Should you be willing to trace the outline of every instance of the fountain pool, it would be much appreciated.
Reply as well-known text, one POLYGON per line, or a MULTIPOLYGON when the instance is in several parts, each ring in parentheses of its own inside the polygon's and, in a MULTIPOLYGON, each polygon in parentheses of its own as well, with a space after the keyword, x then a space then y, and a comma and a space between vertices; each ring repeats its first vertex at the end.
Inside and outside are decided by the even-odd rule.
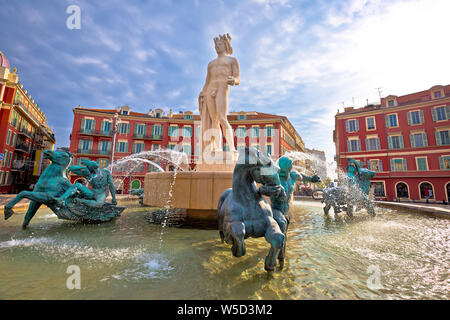
POLYGON ((2 223, 0 230, 0 299, 450 299, 450 221, 377 207, 377 217, 371 218, 364 212, 358 213, 352 220, 325 218, 320 202, 295 202, 291 208, 292 220, 288 233, 286 267, 269 278, 263 268, 265 255, 269 246, 263 238, 246 240, 247 254, 241 258, 232 257, 229 246, 220 242, 218 231, 213 229, 165 228, 163 233, 161 226, 147 223, 146 216, 150 209, 137 205, 129 206, 119 219, 99 225, 86 225, 57 219, 48 208, 39 210, 28 230, 21 230, 22 214, 17 214, 2 223), (79 265, 81 272, 81 290, 66 288, 67 268, 71 265, 79 265), (367 269, 372 265, 380 269, 382 290, 369 289, 367 285, 367 269))

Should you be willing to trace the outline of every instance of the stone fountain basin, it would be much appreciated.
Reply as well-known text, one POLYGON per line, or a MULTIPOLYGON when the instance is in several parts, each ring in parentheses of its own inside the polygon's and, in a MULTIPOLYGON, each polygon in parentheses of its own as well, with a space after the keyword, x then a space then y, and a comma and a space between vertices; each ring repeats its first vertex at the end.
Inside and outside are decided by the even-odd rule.
POLYGON ((151 172, 146 174, 145 179, 144 197, 143 201, 145 205, 156 207, 179 209, 186 209, 187 216, 190 218, 216 220, 218 199, 225 190, 232 187, 233 171, 223 172, 204 171, 200 172, 194 171, 187 172, 183 171, 180 172, 151 172))

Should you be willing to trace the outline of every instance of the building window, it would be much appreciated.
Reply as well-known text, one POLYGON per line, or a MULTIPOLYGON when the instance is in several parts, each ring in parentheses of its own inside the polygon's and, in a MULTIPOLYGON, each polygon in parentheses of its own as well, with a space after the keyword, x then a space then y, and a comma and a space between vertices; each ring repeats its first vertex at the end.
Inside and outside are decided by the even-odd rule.
POLYGON ((274 127, 272 126, 265 126, 265 136, 268 137, 273 137, 274 135, 274 127))
POLYGON ((409 198, 408 186, 405 183, 401 182, 396 185, 396 190, 397 198, 409 198))
POLYGON ((103 121, 102 122, 101 127, 101 131, 104 133, 110 133, 111 131, 112 126, 112 122, 105 120, 103 121))
POLYGON ((361 151, 361 144, 359 139, 352 139, 347 141, 347 146, 348 152, 352 152, 361 151))
POLYGON ((426 157, 418 157, 416 158, 417 166, 417 170, 420 171, 426 171, 428 170, 427 159, 426 157))
POLYGON ((178 126, 171 126, 173 125, 169 126, 169 130, 168 133, 169 137, 173 137, 175 138, 179 136, 178 131, 178 126))
POLYGON ((423 112, 422 110, 418 110, 416 111, 412 111, 407 113, 408 126, 409 125, 413 125, 420 124, 424 123, 424 119, 423 112))
POLYGON ((130 130, 130 124, 128 123, 120 123, 118 129, 118 133, 121 134, 128 134, 130 130))
POLYGON ((265 152, 264 153, 268 156, 270 157, 272 154, 272 145, 270 144, 266 144, 265 148, 265 152))
POLYGON ((160 144, 153 144, 152 146, 152 150, 155 151, 160 149, 160 144))
POLYGON ((10 144, 11 134, 11 130, 8 129, 7 137, 6 142, 7 146, 8 145, 10 144))
POLYGON ((247 135, 247 131, 246 127, 239 127, 236 129, 237 137, 241 138, 245 138, 247 135))
POLYGON ((440 131, 436 131, 435 135, 436 137, 436 141, 437 145, 450 145, 450 130, 444 130, 440 131))
POLYGON ((99 144, 99 149, 100 153, 105 154, 111 152, 111 141, 100 141, 99 144))
POLYGON ((377 197, 385 197, 384 182, 371 182, 371 187, 372 187, 374 191, 374 195, 377 197))
POLYGON ((366 141, 366 149, 369 151, 378 150, 382 149, 380 147, 380 141, 378 137, 374 138, 367 138, 366 141))
POLYGON ((182 130, 182 136, 188 138, 192 137, 192 127, 190 126, 184 126, 182 130))
POLYGON ((440 157, 439 158, 440 170, 450 170, 450 156, 442 156, 440 157))
POLYGON ((237 118, 237 120, 246 120, 246 118, 247 120, 246 115, 238 115, 237 118))
POLYGON ((407 171, 407 166, 406 159, 400 158, 398 159, 391 159, 391 171, 407 171))
POLYGON ((368 117, 367 119, 366 117, 367 130, 374 130, 376 129, 375 122, 375 118, 373 117, 368 117))
POLYGON ((425 147, 428 145, 427 142, 427 138, 426 133, 422 132, 424 133, 419 133, 411 134, 410 137, 411 147, 415 148, 420 147, 425 147))
POLYGON ((393 100, 388 100, 388 107, 394 107, 394 105, 395 101, 393 100))
POLYGON ((140 142, 137 142, 133 144, 133 153, 139 153, 143 151, 144 151, 144 143, 140 142))
POLYGON ((391 114, 386 116, 386 127, 390 128, 391 127, 397 127, 398 125, 397 118, 397 114, 391 114))
POLYGON ((437 91, 433 93, 434 99, 440 98, 441 96, 441 92, 439 91, 437 91))
POLYGON ((370 159, 368 163, 368 169, 372 171, 378 172, 382 172, 383 171, 382 166, 382 161, 377 159, 370 159))
POLYGON ((12 133, 11 144, 9 145, 14 146, 16 145, 16 139, 17 135, 14 133, 12 133))
POLYGON ((135 133, 134 131, 135 136, 143 137, 144 136, 146 132, 146 128, 145 124, 136 124, 135 127, 135 133))
POLYGON ((252 127, 251 130, 251 137, 256 138, 260 136, 260 128, 258 127, 252 127))
POLYGON ((443 106, 441 107, 437 107, 432 109, 431 108, 433 121, 444 121, 449 119, 450 117, 450 106, 443 106))
POLYGON ((104 169, 102 168, 106 168, 109 164, 109 161, 106 159, 98 159, 97 162, 99 166, 99 168, 104 169))
POLYGON ((153 125, 152 128, 152 135, 155 137, 161 137, 162 135, 162 125, 153 125))
POLYGON ((193 115, 184 114, 183 117, 184 119, 191 120, 193 119, 193 115))
POLYGON ((346 128, 346 132, 355 132, 359 131, 359 121, 357 119, 353 119, 351 120, 346 120, 345 122, 346 128))
POLYGON ((422 182, 420 185, 420 197, 423 199, 434 199, 434 197, 433 188, 431 184, 427 182, 422 182))
POLYGON ((128 142, 118 142, 116 146, 116 152, 127 153, 128 151, 128 142))
POLYGON ((81 127, 85 133, 93 132, 95 128, 95 120, 93 119, 83 118, 81 127))
POLYGON ((168 150, 176 150, 177 144, 175 143, 169 143, 167 147, 168 150))
POLYGON ((403 138, 401 135, 398 135, 394 136, 388 136, 388 145, 389 149, 400 149, 404 148, 403 138))
POLYGON ((79 149, 82 151, 88 151, 92 150, 92 146, 93 142, 94 141, 90 140, 81 139, 79 142, 79 149))
POLYGON ((136 179, 137 180, 133 180, 131 185, 131 189, 135 190, 136 189, 140 189, 141 185, 141 184, 140 180, 136 179))

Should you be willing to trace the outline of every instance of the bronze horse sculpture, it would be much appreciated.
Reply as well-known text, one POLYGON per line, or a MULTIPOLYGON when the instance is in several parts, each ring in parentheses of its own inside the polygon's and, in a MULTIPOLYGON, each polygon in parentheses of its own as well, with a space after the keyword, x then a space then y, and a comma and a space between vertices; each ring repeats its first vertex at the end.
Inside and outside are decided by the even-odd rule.
POLYGON ((241 151, 233 173, 233 181, 232 188, 223 192, 218 201, 218 209, 219 231, 221 240, 232 245, 232 253, 236 258, 245 255, 246 251, 244 240, 249 237, 264 237, 271 246, 269 253, 265 259, 265 270, 272 273, 276 268, 277 258, 285 243, 285 236, 274 216, 270 205, 262 195, 282 198, 286 198, 286 193, 280 182, 278 174, 279 167, 274 164, 271 159, 263 155, 256 148, 246 148, 241 151), (260 183, 261 187, 257 187, 256 183, 260 183))
POLYGON ((33 191, 21 191, 15 198, 5 205, 4 212, 5 220, 9 218, 14 214, 13 207, 20 201, 25 198, 31 200, 21 228, 25 229, 28 225, 41 205, 43 204, 50 208, 60 219, 73 220, 89 223, 94 223, 108 221, 120 215, 125 208, 109 203, 105 203, 99 207, 90 206, 80 202, 80 198, 84 197, 78 193, 73 195, 78 197, 67 198, 62 202, 59 200, 66 192, 74 187, 64 175, 64 173, 71 162, 73 156, 70 152, 43 150, 44 158, 52 162, 45 170, 36 184, 33 191))

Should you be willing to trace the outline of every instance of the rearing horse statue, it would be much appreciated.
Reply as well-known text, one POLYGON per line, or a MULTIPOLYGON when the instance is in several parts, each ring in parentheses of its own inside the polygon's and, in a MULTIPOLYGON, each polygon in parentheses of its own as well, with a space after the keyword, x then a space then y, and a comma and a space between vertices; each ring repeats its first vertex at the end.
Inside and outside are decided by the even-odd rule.
POLYGON ((270 251, 265 260, 265 270, 272 273, 275 269, 277 257, 285 242, 285 236, 274 217, 271 207, 268 202, 264 199, 263 195, 286 198, 285 189, 281 186, 278 174, 279 167, 274 164, 271 159, 263 155, 256 148, 246 148, 241 151, 233 173, 233 181, 232 188, 223 192, 218 202, 219 231, 222 241, 232 244, 232 252, 235 257, 240 257, 246 254, 244 239, 251 237, 264 237, 271 245, 270 251), (256 183, 263 184, 258 190, 256 183))

